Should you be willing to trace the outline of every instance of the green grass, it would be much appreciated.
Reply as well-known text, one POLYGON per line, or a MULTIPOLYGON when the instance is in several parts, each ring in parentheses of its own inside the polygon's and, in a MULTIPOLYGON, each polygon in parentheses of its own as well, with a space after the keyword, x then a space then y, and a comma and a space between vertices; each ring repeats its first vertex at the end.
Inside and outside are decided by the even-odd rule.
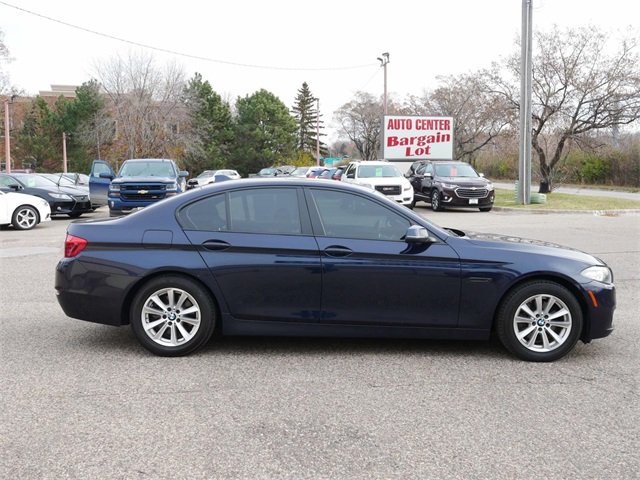
POLYGON ((572 194, 554 193, 546 194, 546 203, 532 203, 528 205, 521 205, 516 203, 515 194, 514 190, 496 189, 495 191, 496 197, 494 205, 497 207, 506 207, 530 210, 611 210, 640 209, 640 201, 625 199, 604 197, 588 196, 572 194))

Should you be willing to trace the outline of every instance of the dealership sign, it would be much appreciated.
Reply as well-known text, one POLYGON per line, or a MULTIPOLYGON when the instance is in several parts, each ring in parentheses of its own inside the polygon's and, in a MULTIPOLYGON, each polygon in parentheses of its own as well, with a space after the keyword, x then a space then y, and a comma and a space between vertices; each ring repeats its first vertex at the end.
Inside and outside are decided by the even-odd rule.
POLYGON ((384 115, 383 120, 383 125, 382 129, 383 137, 382 155, 384 159, 390 160, 411 161, 422 159, 453 160, 453 117, 428 117, 416 116, 384 115))

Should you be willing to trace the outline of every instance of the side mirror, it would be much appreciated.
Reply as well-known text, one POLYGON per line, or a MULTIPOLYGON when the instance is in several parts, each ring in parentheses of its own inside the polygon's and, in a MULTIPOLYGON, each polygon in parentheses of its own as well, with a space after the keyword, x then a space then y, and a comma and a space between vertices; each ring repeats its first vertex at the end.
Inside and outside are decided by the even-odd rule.
POLYGON ((353 179, 354 177, 355 179, 355 174, 353 173, 349 173, 347 176, 347 178, 353 179))
POLYGON ((188 177, 189 175, 188 171, 179 171, 179 177, 188 177))
POLYGON ((410 243, 417 243, 422 244, 433 243, 434 240, 429 236, 428 230, 424 227, 417 225, 411 225, 407 230, 405 237, 405 242, 410 243))
POLYGON ((106 172, 100 172, 99 174, 99 178, 107 178, 111 180, 113 180, 113 175, 110 174, 112 173, 106 172))

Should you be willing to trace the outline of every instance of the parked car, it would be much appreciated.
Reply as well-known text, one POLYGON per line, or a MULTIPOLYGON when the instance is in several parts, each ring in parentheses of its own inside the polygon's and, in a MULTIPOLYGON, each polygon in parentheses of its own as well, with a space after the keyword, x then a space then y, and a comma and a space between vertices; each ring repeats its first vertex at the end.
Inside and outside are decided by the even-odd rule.
POLYGON ((329 168, 325 167, 320 168, 310 173, 308 177, 311 178, 319 178, 321 175, 326 173, 327 171, 328 173, 329 168))
POLYGON ((217 177, 227 177, 224 179, 232 179, 236 180, 241 178, 240 174, 236 170, 226 169, 221 169, 219 170, 206 170, 194 178, 189 179, 187 182, 187 189, 195 188, 195 187, 207 185, 215 182, 217 177))
POLYGON ((13 174, 0 173, 0 187, 19 193, 33 195, 41 198, 45 200, 49 203, 51 211, 51 215, 67 215, 72 218, 79 218, 82 214, 92 212, 93 210, 89 196, 87 192, 73 186, 59 185, 40 174, 29 174, 19 173, 13 174))
POLYGON ((16 229, 21 230, 30 230, 43 221, 51 221, 51 212, 50 205, 45 199, 31 195, 22 193, 16 193, 0 189, 0 226, 11 225, 16 229))
POLYGON ((295 166, 287 165, 283 165, 276 168, 275 176, 287 176, 291 174, 296 168, 295 166))
POLYGON ((62 173, 62 175, 70 179, 77 185, 85 186, 89 187, 89 182, 90 178, 89 175, 88 175, 81 173, 73 173, 66 172, 68 173, 62 173))
POLYGON ((599 258, 573 249, 507 235, 482 234, 442 228, 374 190, 346 183, 292 178, 223 181, 167 199, 123 218, 69 223, 63 255, 55 270, 55 288, 61 309, 70 317, 113 326, 130 325, 139 342, 148 350, 162 356, 186 355, 208 342, 215 330, 224 335, 338 336, 458 339, 488 339, 493 331, 509 351, 525 361, 553 361, 569 353, 578 340, 588 342, 612 333, 615 292, 612 272, 599 258))
POLYGON ((186 183, 187 171, 180 171, 176 162, 171 159, 131 159, 124 161, 116 175, 112 168, 108 163, 101 160, 93 160, 90 178, 90 193, 93 202, 102 205, 109 205, 109 216, 120 216, 128 214, 164 199, 178 194, 186 190, 186 183))
POLYGON ((302 178, 303 177, 307 177, 309 172, 313 169, 319 167, 315 166, 302 166, 304 167, 299 167, 294 170, 289 174, 291 175, 289 176, 302 178))
POLYGON ((326 168, 320 172, 316 177, 316 178, 321 179, 331 179, 333 174, 337 169, 338 168, 331 167, 333 168, 328 168, 324 167, 326 168))
POLYGON ((495 193, 493 184, 469 164, 465 162, 455 161, 423 161, 413 162, 406 175, 414 188, 414 206, 417 201, 423 201, 429 203, 434 211, 440 211, 447 207, 467 207, 478 208, 482 212, 487 212, 492 209, 495 198, 495 193))
MULTIPOLYGON (((58 185, 69 187, 74 187, 84 191, 86 195, 90 197, 90 189, 88 183, 82 182, 76 174, 72 176, 62 173, 51 174, 45 173, 41 173, 40 175, 44 176, 58 185)), ((92 206, 93 210, 97 209, 100 205, 96 203, 92 202, 92 206)), ((88 180, 89 177, 85 175, 88 180)))
POLYGON ((346 168, 346 166, 338 166, 331 176, 331 179, 334 180, 341 180, 342 175, 343 175, 346 168))
POLYGON ((413 200, 414 194, 413 189, 410 183, 403 175, 396 165, 384 160, 378 160, 376 161, 358 161, 350 162, 341 178, 343 182, 358 184, 378 191, 384 194, 398 203, 413 209, 413 200))

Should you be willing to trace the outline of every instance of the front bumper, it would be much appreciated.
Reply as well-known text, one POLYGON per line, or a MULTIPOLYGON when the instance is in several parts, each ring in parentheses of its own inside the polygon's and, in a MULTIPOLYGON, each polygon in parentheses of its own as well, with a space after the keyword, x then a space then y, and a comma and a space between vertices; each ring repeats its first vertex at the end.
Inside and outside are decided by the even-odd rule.
POLYGON ((613 316, 616 305, 616 291, 614 286, 605 286, 594 282, 585 286, 586 292, 585 298, 587 306, 587 314, 585 319, 586 323, 581 340, 586 343, 594 339, 603 338, 611 334, 614 330, 613 323, 613 316))
POLYGON ((64 200, 58 200, 50 201, 51 215, 62 215, 86 213, 91 213, 93 210, 91 202, 87 195, 84 199, 64 200))
POLYGON ((482 196, 475 196, 471 197, 467 196, 461 196, 456 189, 450 189, 444 188, 441 193, 442 204, 447 206, 466 207, 483 207, 492 206, 495 200, 495 192, 492 190, 482 194, 482 196))

